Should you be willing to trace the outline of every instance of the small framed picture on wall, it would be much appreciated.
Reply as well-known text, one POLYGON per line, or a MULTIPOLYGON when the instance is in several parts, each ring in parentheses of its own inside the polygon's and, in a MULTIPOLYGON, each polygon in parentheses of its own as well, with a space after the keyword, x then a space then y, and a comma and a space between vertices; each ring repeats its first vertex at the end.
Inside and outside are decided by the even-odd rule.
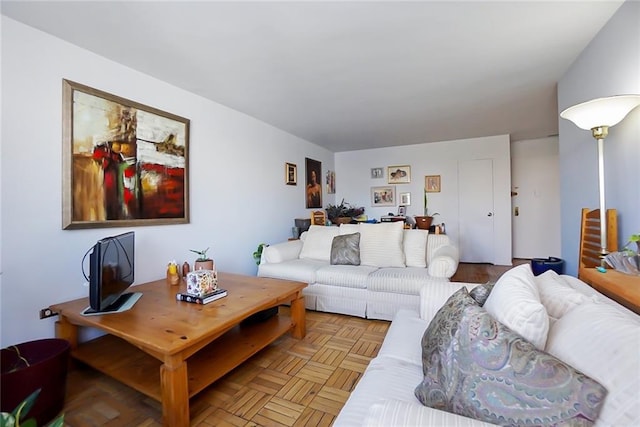
POLYGON ((403 192, 405 193, 400 193, 399 198, 399 204, 402 206, 407 206, 411 205, 411 193, 407 192, 403 192))
POLYGON ((441 186, 440 175, 432 175, 428 176, 425 176, 425 191, 428 192, 440 192, 441 190, 441 186))
POLYGON ((285 163, 285 181, 286 185, 297 185, 297 165, 292 163, 285 163))
POLYGON ((371 200, 372 206, 396 206, 395 193, 395 186, 382 186, 380 187, 371 187, 371 200))
POLYGON ((411 168, 407 164, 402 166, 391 166, 387 167, 388 184, 410 183, 411 179, 411 168))

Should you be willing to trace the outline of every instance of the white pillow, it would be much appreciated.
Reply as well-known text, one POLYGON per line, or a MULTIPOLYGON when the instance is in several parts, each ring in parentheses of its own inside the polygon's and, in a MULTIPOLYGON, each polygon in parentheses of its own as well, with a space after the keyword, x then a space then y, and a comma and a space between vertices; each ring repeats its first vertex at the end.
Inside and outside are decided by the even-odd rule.
POLYGON ((405 267, 405 258, 403 248, 403 236, 404 222, 402 222, 372 224, 362 223, 358 226, 361 234, 360 243, 360 251, 361 265, 365 265, 383 268, 384 267, 405 267))
POLYGON ((419 229, 405 229, 403 239, 403 248, 405 256, 405 262, 407 267, 426 267, 426 251, 428 235, 428 231, 419 229))
POLYGON ((613 306, 604 302, 587 302, 575 308, 556 322, 549 332, 546 351, 554 356, 601 383, 609 391, 597 421, 598 426, 640 426, 640 389, 637 382, 640 377, 640 319, 637 315, 633 317, 613 306))
POLYGON ((538 290, 541 302, 545 308, 549 316, 554 319, 559 319, 577 306, 585 302, 590 301, 588 297, 574 289, 553 270, 548 270, 534 278, 538 290))
POLYGON ((311 225, 308 231, 300 253, 300 258, 320 260, 329 262, 333 238, 339 234, 339 227, 327 226, 311 225))
POLYGON ((342 235, 352 234, 356 233, 360 231, 359 224, 340 224, 339 229, 339 234, 342 235))
POLYGON ((485 303, 484 307, 494 318, 525 338, 539 349, 544 351, 549 327, 549 317, 540 299, 534 277, 529 264, 523 264, 507 271, 498 279, 485 303))

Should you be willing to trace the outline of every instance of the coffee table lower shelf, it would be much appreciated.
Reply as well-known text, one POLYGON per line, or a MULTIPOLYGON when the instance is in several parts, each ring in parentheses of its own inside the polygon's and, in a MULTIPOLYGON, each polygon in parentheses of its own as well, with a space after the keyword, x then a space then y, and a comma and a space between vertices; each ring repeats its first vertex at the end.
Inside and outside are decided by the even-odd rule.
MULTIPOLYGON (((190 398, 226 374, 293 328, 292 320, 288 315, 279 314, 262 322, 244 325, 237 325, 187 359, 188 383, 188 390, 190 398)), ((80 345, 71 353, 72 357, 92 367, 150 397, 161 402, 162 398, 160 379, 160 369, 162 362, 120 338, 110 335, 105 335, 80 345)))

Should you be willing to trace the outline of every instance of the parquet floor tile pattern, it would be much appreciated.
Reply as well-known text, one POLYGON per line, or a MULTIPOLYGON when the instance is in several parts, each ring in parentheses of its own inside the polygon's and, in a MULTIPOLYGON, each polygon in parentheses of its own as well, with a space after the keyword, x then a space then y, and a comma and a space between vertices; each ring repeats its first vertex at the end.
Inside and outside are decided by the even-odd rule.
MULTIPOLYGON (((307 334, 302 341, 285 335, 190 400, 191 425, 199 427, 220 426, 330 426, 348 398, 371 359, 376 356, 391 322, 364 319, 328 313, 306 311, 307 334)), ((77 364, 69 371, 64 409, 66 426, 75 427, 120 426, 135 427, 162 426, 162 409, 160 403, 82 364, 77 364)), ((479 264, 461 264, 452 281, 479 283, 497 279, 508 267, 479 264)), ((514 265, 529 261, 514 259, 514 265)), ((287 306, 279 309, 287 312, 287 306)))

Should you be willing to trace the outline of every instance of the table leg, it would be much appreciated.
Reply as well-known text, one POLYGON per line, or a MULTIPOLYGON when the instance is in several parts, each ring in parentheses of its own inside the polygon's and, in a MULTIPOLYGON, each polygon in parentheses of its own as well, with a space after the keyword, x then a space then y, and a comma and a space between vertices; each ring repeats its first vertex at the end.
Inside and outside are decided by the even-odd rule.
POLYGON ((163 425, 170 427, 188 427, 190 423, 188 382, 187 369, 187 363, 180 358, 175 357, 166 359, 160 370, 163 419, 163 425))
POLYGON ((67 340, 70 344, 72 350, 76 349, 78 345, 78 326, 71 323, 68 320, 65 316, 60 315, 59 320, 55 324, 55 331, 56 337, 67 340))
POLYGON ((292 320, 294 324, 292 332, 292 336, 295 338, 300 339, 304 338, 306 334, 305 313, 305 309, 304 296, 301 296, 291 301, 290 309, 292 320))

